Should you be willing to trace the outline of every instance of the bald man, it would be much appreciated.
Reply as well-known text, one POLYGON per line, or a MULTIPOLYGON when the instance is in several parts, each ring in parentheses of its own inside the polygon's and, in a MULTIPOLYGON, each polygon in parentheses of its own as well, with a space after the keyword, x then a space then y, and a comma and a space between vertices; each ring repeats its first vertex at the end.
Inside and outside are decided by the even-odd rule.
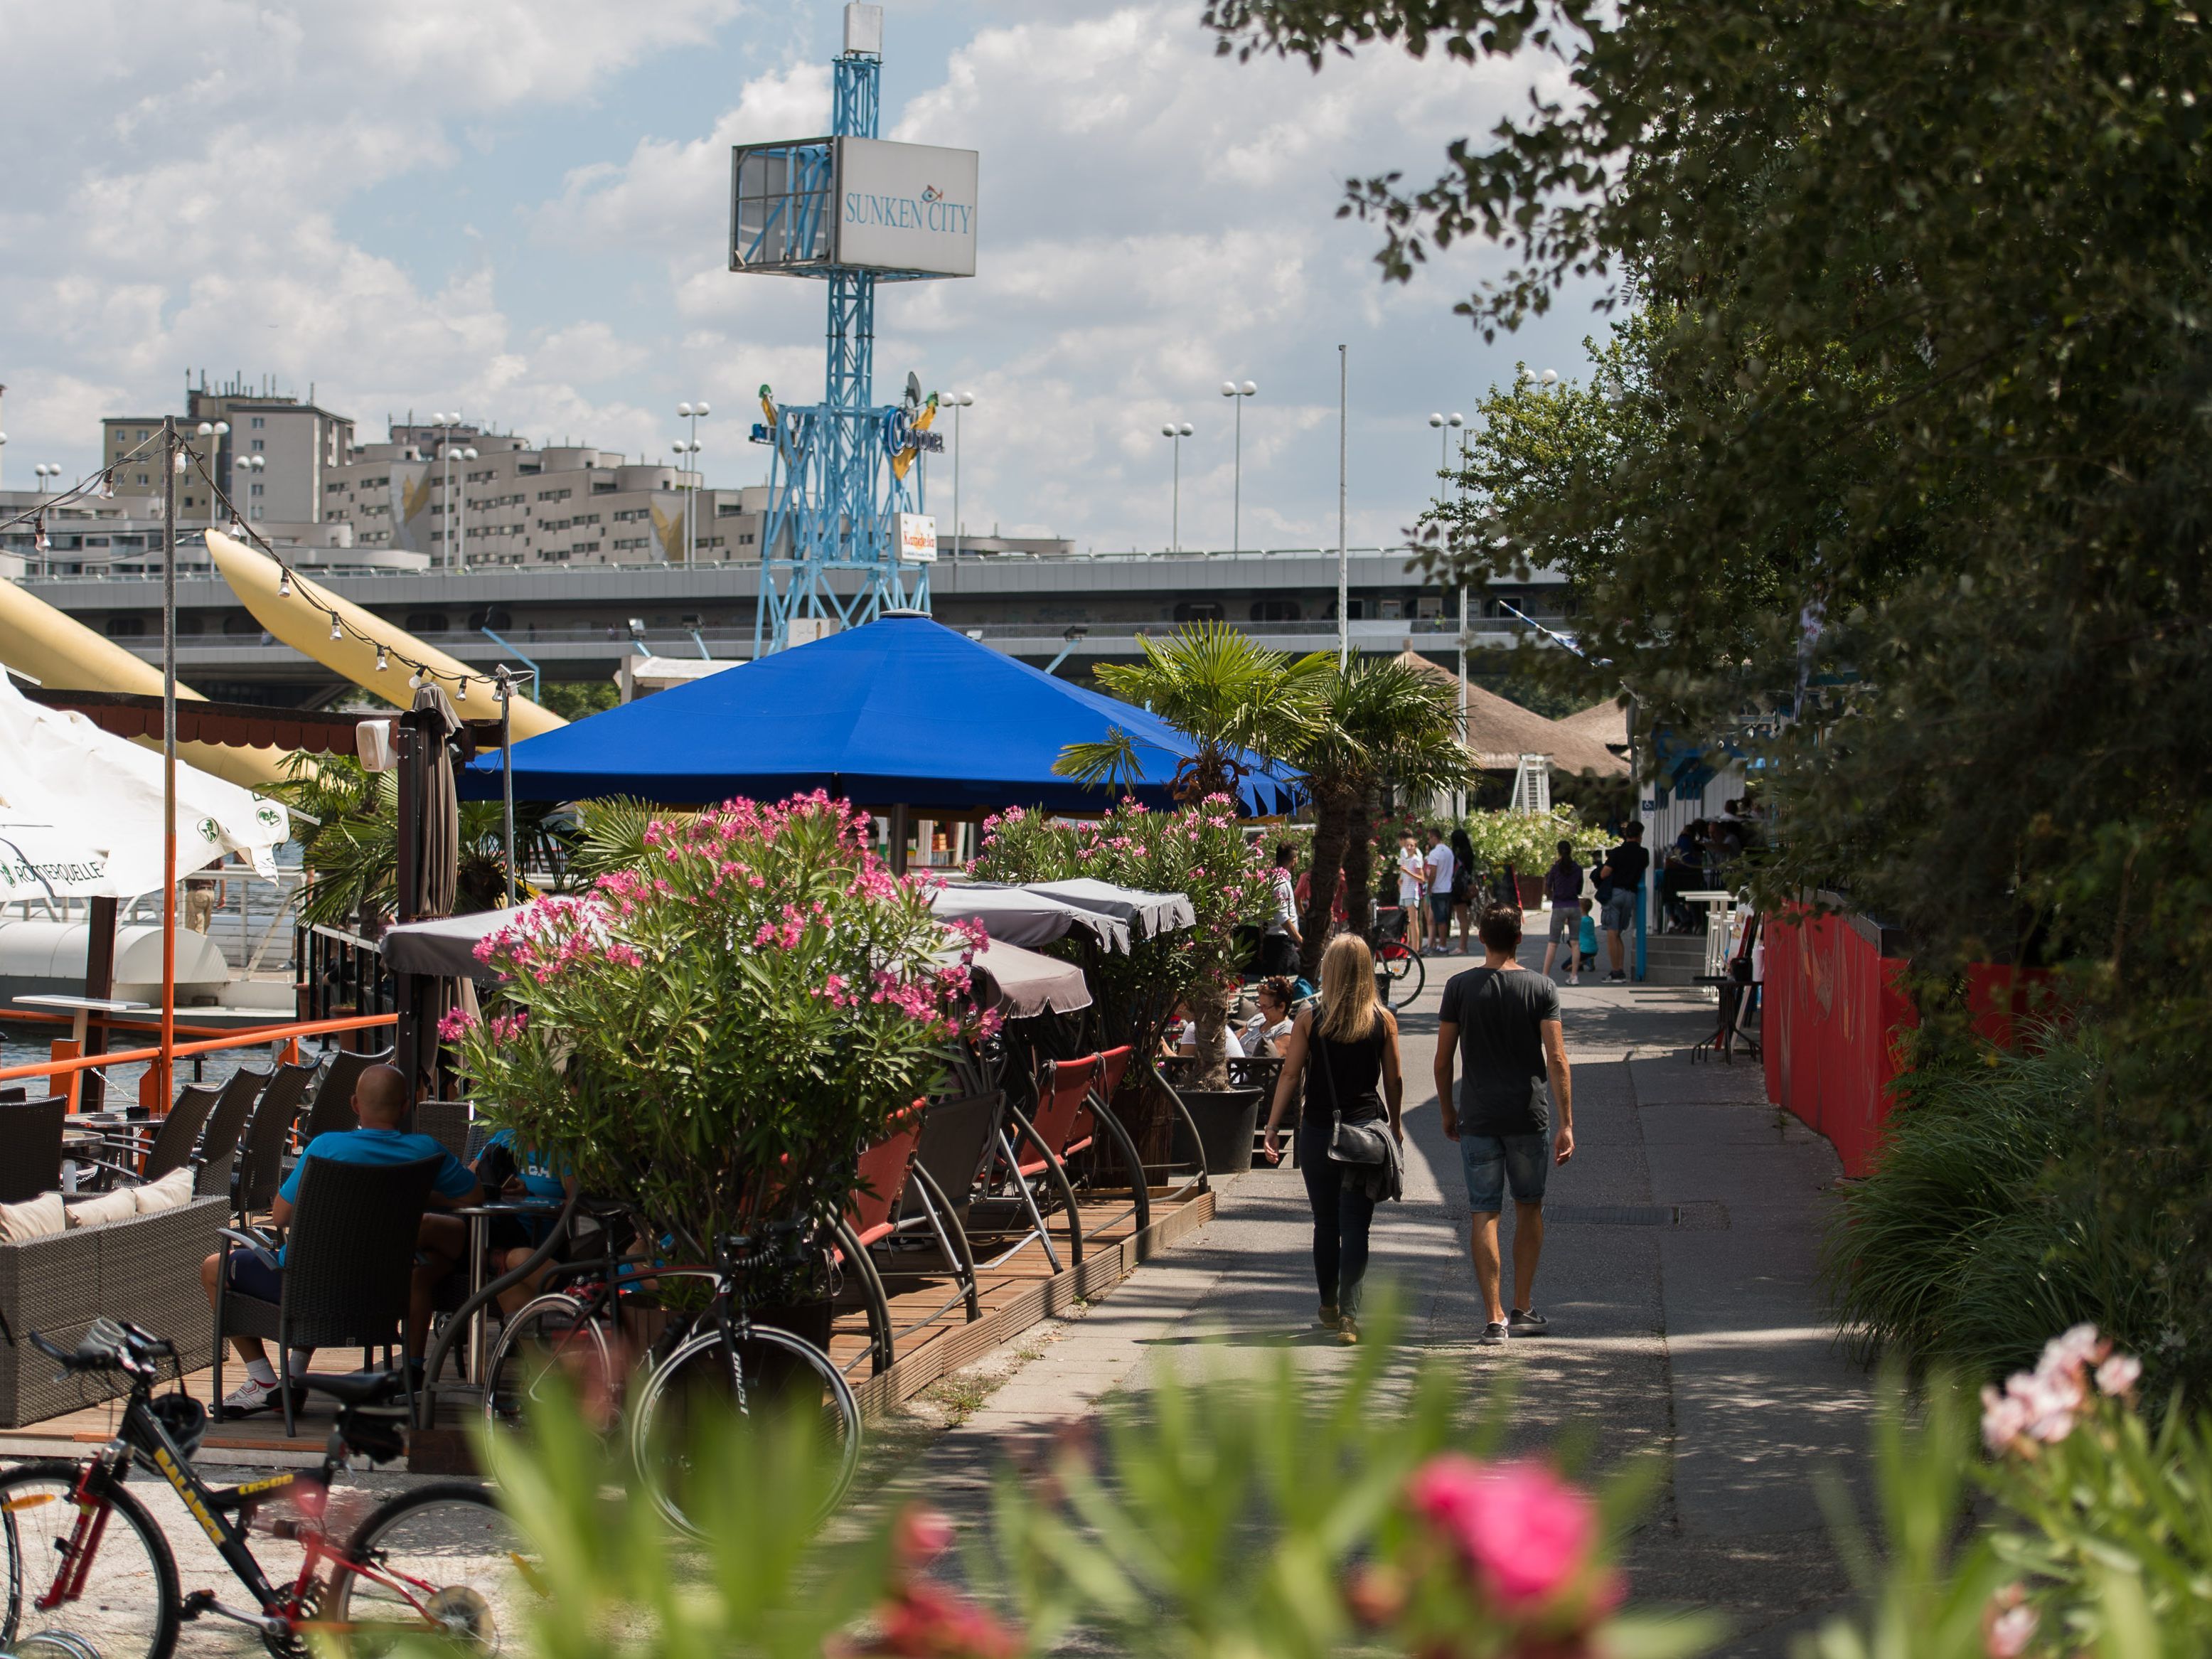
MULTIPOLYGON (((410 1103, 406 1079, 396 1067, 385 1064, 367 1069, 357 1080, 351 1103, 359 1126, 354 1130, 319 1135, 307 1147, 272 1204, 271 1222, 280 1229, 290 1224, 303 1167, 311 1158, 386 1167, 434 1158, 441 1160, 429 1200, 434 1208, 447 1209, 474 1202, 481 1191, 476 1176, 432 1137, 400 1132, 410 1103)), ((428 1213, 422 1218, 406 1334, 409 1363, 419 1366, 425 1346, 434 1288, 465 1253, 465 1231, 459 1218, 428 1213)), ((259 1338, 240 1335, 230 1340, 246 1365, 246 1381, 222 1401, 226 1413, 258 1411, 279 1403, 278 1377, 259 1338)), ((235 1249, 228 1255, 230 1289, 271 1304, 281 1299, 283 1255, 264 1249, 235 1249)), ((224 1258, 219 1252, 203 1261, 203 1283, 212 1307, 224 1258)), ((313 1351, 295 1350, 291 1366, 295 1372, 304 1370, 313 1351)))

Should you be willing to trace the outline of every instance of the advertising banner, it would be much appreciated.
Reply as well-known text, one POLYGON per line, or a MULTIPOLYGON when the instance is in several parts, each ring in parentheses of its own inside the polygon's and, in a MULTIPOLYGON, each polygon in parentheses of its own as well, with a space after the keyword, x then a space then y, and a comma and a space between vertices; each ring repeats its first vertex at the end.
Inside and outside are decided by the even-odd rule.
POLYGON ((855 137, 836 138, 837 169, 835 263, 884 271, 962 276, 975 275, 978 152, 855 137))
POLYGON ((938 556, 937 530, 933 515, 901 513, 896 515, 896 532, 899 559, 902 563, 934 563, 938 556))

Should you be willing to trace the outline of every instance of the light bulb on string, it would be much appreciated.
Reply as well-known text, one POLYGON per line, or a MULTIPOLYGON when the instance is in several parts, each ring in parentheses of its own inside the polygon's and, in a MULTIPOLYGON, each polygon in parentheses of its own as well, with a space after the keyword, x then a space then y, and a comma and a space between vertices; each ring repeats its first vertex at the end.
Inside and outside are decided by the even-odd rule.
POLYGON ((409 684, 410 690, 419 689, 422 682, 421 673, 417 672, 410 675, 409 684))
POLYGON ((334 641, 341 641, 344 635, 338 614, 334 611, 331 615, 331 630, 330 638, 334 641))
POLYGON ((380 642, 376 651, 375 671, 380 672, 386 672, 388 665, 386 647, 380 642))
POLYGON ((288 598, 291 596, 292 591, 290 574, 288 568, 280 567, 280 579, 277 590, 279 598, 288 598))
POLYGON ((465 702, 467 699, 469 680, 465 676, 459 680, 456 701, 465 702))

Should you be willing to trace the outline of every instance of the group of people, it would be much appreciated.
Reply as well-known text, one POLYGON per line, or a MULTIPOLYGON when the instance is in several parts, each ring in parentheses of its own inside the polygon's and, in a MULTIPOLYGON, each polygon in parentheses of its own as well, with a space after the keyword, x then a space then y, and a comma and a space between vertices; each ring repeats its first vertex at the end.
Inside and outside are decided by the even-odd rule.
POLYGON ((1555 860, 1544 878, 1544 894, 1549 908, 1546 952, 1540 972, 1548 980, 1558 963, 1565 966, 1570 985, 1579 985, 1581 970, 1595 969, 1599 932, 1602 931, 1608 961, 1607 982, 1626 982, 1625 935, 1633 929, 1637 901, 1650 866, 1650 854, 1643 845, 1643 825, 1632 820, 1626 828, 1620 842, 1601 854, 1589 871, 1577 860, 1571 841, 1557 842, 1555 860), (1586 874, 1591 892, 1584 894, 1586 874))
MULTIPOLYGON (((1517 961, 1523 918, 1516 904, 1490 902, 1476 921, 1484 961, 1453 976, 1443 989, 1433 1076, 1444 1135, 1457 1145, 1472 1216, 1472 1267, 1486 1305, 1485 1344, 1543 1333, 1549 1322, 1534 1306, 1534 1284, 1543 1243, 1542 1203, 1550 1170, 1574 1156, 1571 1079, 1564 1043, 1558 990, 1548 975, 1527 971, 1517 961), (1516 1203, 1511 1300, 1504 1297, 1499 1217, 1509 1193, 1516 1203)), ((1332 940, 1322 961, 1320 995, 1276 1042, 1283 1061, 1265 1129, 1267 1157, 1279 1159, 1283 1124, 1296 1112, 1297 1153, 1311 1211, 1319 1322, 1345 1344, 1356 1343, 1371 1220, 1377 1201, 1398 1195, 1400 1176, 1395 1153, 1379 1168, 1360 1154, 1347 1130, 1384 1133, 1391 1148, 1403 1148, 1404 1087, 1397 1018, 1376 996, 1373 957, 1364 939, 1346 933, 1332 940)))
POLYGON ((1657 884, 1662 928, 1680 932, 1696 931, 1700 921, 1680 896, 1686 892, 1728 886, 1729 868, 1752 843, 1757 829, 1748 798, 1727 800, 1719 817, 1692 820, 1677 836, 1661 866, 1657 884))
POLYGON ((1419 834, 1410 825, 1401 831, 1397 865, 1399 906, 1407 915, 1407 943, 1427 953, 1468 954, 1471 915, 1476 893, 1475 858, 1471 841, 1463 829, 1454 829, 1448 840, 1441 827, 1432 824, 1419 834), (1460 934, 1456 952, 1450 942, 1455 920, 1460 934))

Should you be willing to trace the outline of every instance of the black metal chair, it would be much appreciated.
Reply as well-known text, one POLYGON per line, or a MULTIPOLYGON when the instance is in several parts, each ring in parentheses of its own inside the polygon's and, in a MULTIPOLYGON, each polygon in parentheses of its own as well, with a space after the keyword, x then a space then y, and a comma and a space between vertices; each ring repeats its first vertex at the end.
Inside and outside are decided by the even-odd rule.
POLYGON ((280 1299, 272 1303, 229 1288, 228 1262, 235 1248, 266 1248, 270 1241, 226 1228, 214 1312, 213 1392, 216 1419, 222 1416, 224 1343, 231 1334, 252 1336, 277 1344, 280 1389, 288 1438, 296 1432, 295 1397, 289 1372, 293 1349, 360 1346, 365 1370, 374 1364, 373 1348, 404 1345, 418 1231, 441 1161, 434 1158, 379 1167, 313 1158, 302 1170, 292 1225, 286 1235, 280 1299))
POLYGON ((430 1136, 464 1163, 469 1161, 472 1108, 469 1102, 424 1101, 416 1106, 414 1132, 430 1136))
POLYGON ((231 1184, 232 1212, 241 1223, 251 1215, 266 1210, 275 1199, 285 1173, 283 1159, 289 1139, 319 1068, 310 1065, 281 1065, 259 1096, 239 1150, 239 1162, 231 1184))
POLYGON ((0 1102, 0 1203, 16 1204, 58 1188, 67 1097, 58 1096, 31 1101, 0 1102))
POLYGON ((301 1138, 302 1146, 321 1133, 349 1132, 359 1126, 352 1108, 352 1096, 361 1075, 371 1066, 390 1062, 393 1051, 387 1049, 372 1054, 336 1053, 325 1061, 324 1074, 307 1108, 301 1138))

